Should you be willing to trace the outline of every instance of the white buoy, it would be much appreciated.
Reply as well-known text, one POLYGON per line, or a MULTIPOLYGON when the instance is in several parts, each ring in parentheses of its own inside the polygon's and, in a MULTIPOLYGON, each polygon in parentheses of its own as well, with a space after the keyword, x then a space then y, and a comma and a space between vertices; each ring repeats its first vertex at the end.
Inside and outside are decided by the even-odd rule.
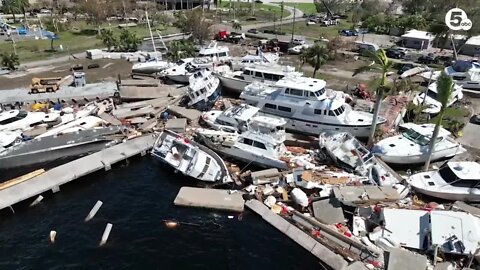
POLYGON ((93 218, 96 214, 100 208, 103 204, 103 202, 99 200, 98 200, 85 219, 85 222, 87 222, 93 218))
POLYGON ((30 207, 34 206, 38 204, 42 201, 44 197, 41 195, 39 195, 30 205, 30 207))
POLYGON ((51 231, 50 232, 49 236, 50 238, 50 242, 53 243, 55 242, 55 240, 57 232, 53 230, 51 231))
POLYGON ((109 223, 107 223, 106 227, 102 236, 101 241, 99 245, 101 246, 105 245, 108 239, 110 233, 113 226, 113 224, 109 223))

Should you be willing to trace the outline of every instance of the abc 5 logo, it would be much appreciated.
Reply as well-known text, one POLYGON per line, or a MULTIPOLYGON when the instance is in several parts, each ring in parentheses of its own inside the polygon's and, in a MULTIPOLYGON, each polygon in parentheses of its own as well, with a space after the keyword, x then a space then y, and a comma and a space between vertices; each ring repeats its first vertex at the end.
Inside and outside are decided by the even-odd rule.
POLYGON ((452 30, 456 31, 461 30, 467 31, 471 29, 472 25, 472 20, 468 19, 467 15, 464 10, 463 10, 459 8, 453 8, 448 11, 445 17, 445 22, 448 27, 452 30))

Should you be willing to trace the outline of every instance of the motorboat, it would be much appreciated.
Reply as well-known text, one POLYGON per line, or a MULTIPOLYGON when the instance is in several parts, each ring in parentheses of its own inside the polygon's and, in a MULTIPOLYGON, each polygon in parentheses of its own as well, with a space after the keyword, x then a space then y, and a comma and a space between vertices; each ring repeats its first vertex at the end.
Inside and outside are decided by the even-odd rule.
POLYGON ((213 75, 212 71, 205 69, 198 71, 189 77, 189 85, 187 89, 187 95, 189 99, 188 104, 189 107, 193 107, 199 110, 204 111, 211 109, 220 96, 221 91, 219 79, 213 75))
POLYGON ((22 132, 17 130, 18 131, 0 131, 0 151, 4 149, 14 145, 23 141, 22 132))
POLYGON ((79 156, 98 151, 121 141, 124 136, 118 136, 122 131, 122 127, 110 127, 106 128, 90 130, 85 130, 69 133, 31 139, 7 148, 0 150, 0 169, 9 169, 18 167, 31 166, 51 162, 60 159, 79 156))
POLYGON ((240 133, 249 130, 254 130, 263 133, 271 134, 280 138, 285 138, 285 128, 286 122, 283 118, 273 117, 261 114, 259 108, 246 104, 241 104, 225 109, 224 111, 218 110, 214 110, 202 113, 200 120, 201 122, 206 124, 211 129, 234 133, 235 132, 240 133))
POLYGON ((225 46, 218 46, 216 42, 212 41, 207 47, 204 47, 200 48, 199 52, 198 57, 203 58, 210 58, 213 62, 217 64, 222 63, 226 63, 231 62, 232 58, 229 54, 229 48, 225 46))
MULTIPOLYGON (((399 135, 386 138, 376 143, 372 149, 373 153, 384 161, 390 164, 418 164, 426 162, 428 156, 430 141, 436 124, 423 124, 419 125, 414 123, 406 123, 399 126, 402 131, 399 135)), ((451 137, 451 133, 447 130, 441 127, 436 141, 434 151, 431 157, 431 161, 435 161, 447 158, 451 158, 466 151, 462 146, 451 137)))
POLYGON ((174 66, 163 71, 160 74, 175 82, 185 84, 189 83, 189 77, 198 71, 202 69, 209 69, 217 72, 231 70, 227 65, 215 65, 211 58, 204 57, 202 58, 189 58, 181 60, 174 66))
POLYGON ((366 147, 350 134, 346 132, 338 132, 328 131, 326 132, 322 132, 319 136, 319 142, 320 148, 325 150, 328 155, 338 164, 346 169, 369 179, 369 184, 381 186, 392 186, 399 183, 401 180, 387 166, 376 158, 366 147))
POLYGON ((0 113, 0 131, 26 130, 31 128, 37 125, 49 123, 51 124, 60 121, 59 115, 55 113, 35 112, 30 112, 22 110, 11 110, 9 111, 5 111, 0 113))
POLYGON ((70 133, 83 130, 92 129, 97 127, 101 127, 103 125, 107 125, 106 121, 98 117, 89 115, 91 116, 86 116, 69 122, 64 124, 61 124, 57 126, 52 128, 36 137, 38 138, 50 136, 62 133, 63 134, 70 133))
POLYGON ((232 63, 232 69, 235 71, 242 70, 246 67, 254 65, 262 64, 263 65, 273 65, 278 63, 279 57, 278 53, 264 53, 259 49, 258 48, 257 54, 249 54, 244 56, 239 59, 233 60, 232 63))
POLYGON ((454 201, 459 201, 480 202, 480 164, 475 162, 466 162, 448 162, 437 170, 418 173, 410 176, 408 182, 417 192, 430 196, 442 199, 454 201))
MULTIPOLYGON (((465 89, 480 89, 480 63, 468 61, 455 61, 452 66, 446 67, 444 71, 447 75, 451 76, 455 83, 461 86, 465 89)), ((437 80, 437 79, 441 72, 439 71, 427 71, 420 75, 423 79, 427 81, 432 80, 437 80)))
POLYGON ((237 71, 217 72, 217 76, 218 76, 221 82, 223 87, 235 93, 239 94, 244 90, 246 86, 254 82, 262 82, 268 85, 273 85, 281 79, 287 76, 295 77, 296 76, 302 76, 303 74, 299 72, 296 72, 294 67, 288 66, 284 66, 276 64, 268 65, 263 65, 257 64, 244 67, 243 71, 237 71))
POLYGON ((152 154, 154 157, 172 167, 183 174, 201 181, 227 183, 232 181, 224 161, 213 151, 204 146, 197 143, 186 138, 181 135, 169 130, 165 130, 159 135, 154 144, 152 154))
MULTIPOLYGON (((413 103, 418 106, 423 104, 425 107, 422 112, 430 114, 438 114, 442 106, 440 102, 437 99, 438 92, 437 87, 437 83, 435 82, 429 85, 425 95, 425 92, 421 92, 414 97, 413 103), (426 94, 426 99, 425 97, 426 94)), ((457 84, 454 84, 454 88, 451 96, 447 105, 449 107, 459 100, 463 98, 463 94, 462 90, 463 88, 457 84)))
POLYGON ((160 72, 168 68, 173 66, 173 64, 167 61, 158 60, 156 57, 145 62, 135 63, 132 67, 132 73, 152 74, 155 73, 160 72))
MULTIPOLYGON (((240 96, 246 103, 259 108, 263 112, 269 115, 285 118, 287 122, 286 129, 299 133, 310 134, 316 136, 323 131, 349 132, 356 137, 365 138, 369 135, 373 119, 373 114, 366 112, 353 110, 350 105, 346 103, 347 95, 342 92, 326 89, 326 83, 324 80, 302 77, 285 77, 277 82, 273 87, 262 83, 253 83, 247 86, 240 96)), ((387 120, 378 116, 378 125, 382 124, 387 120)))
POLYGON ((285 153, 286 148, 283 142, 267 134, 249 130, 240 134, 206 129, 197 129, 195 134, 198 141, 220 154, 246 163, 268 168, 288 169, 287 163, 281 159, 285 153))

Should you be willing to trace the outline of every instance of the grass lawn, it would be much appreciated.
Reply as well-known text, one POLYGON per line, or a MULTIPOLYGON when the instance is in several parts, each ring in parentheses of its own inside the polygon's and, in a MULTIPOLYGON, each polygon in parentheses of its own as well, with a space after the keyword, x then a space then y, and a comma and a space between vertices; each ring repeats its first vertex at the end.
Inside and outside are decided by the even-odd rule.
MULTIPOLYGON (((51 47, 51 40, 36 40, 32 39, 24 40, 16 40, 16 49, 20 62, 40 60, 53 57, 66 55, 72 53, 77 53, 82 52, 88 49, 99 48, 103 48, 104 46, 101 40, 97 38, 96 33, 97 31, 91 26, 87 25, 83 22, 72 24, 72 29, 74 27, 77 29, 62 32, 58 34, 60 40, 55 40, 53 44, 54 48, 58 49, 61 44, 63 47, 63 51, 53 52, 48 51, 51 47)), ((134 26, 129 28, 129 30, 135 32, 138 38, 142 38, 149 37, 149 32, 147 27, 143 26, 134 26)), ((13 47, 11 42, 7 41, 0 41, 0 52, 13 52, 13 47)), ((175 27, 160 28, 157 29, 164 35, 179 32, 175 27)), ((117 36, 120 32, 120 29, 116 26, 112 25, 112 29, 117 36)), ((101 27, 108 27, 107 23, 101 27)), ((154 37, 158 35, 153 32, 154 37)))
MULTIPOLYGON (((222 1, 220 8, 224 10, 219 10, 217 14, 220 21, 230 21, 234 20, 233 11, 233 7, 235 7, 235 19, 241 22, 249 23, 273 21, 275 15, 277 21, 278 19, 279 21, 281 8, 279 6, 275 6, 264 4, 260 4, 254 3, 255 12, 253 17, 257 20, 250 22, 247 20, 252 17, 251 7, 252 9, 252 3, 240 2, 232 1, 232 8, 230 12, 226 9, 230 9, 230 1, 222 1)), ((287 17, 291 14, 288 10, 284 10, 283 17, 287 17)), ((211 15, 215 15, 217 12, 211 11, 211 15)))
MULTIPOLYGON (((323 36, 324 38, 331 39, 338 35, 338 31, 342 29, 348 29, 352 26, 345 20, 339 20, 339 24, 335 26, 323 27, 318 24, 311 25, 307 25, 305 21, 297 22, 295 24, 294 35, 304 36, 307 38, 315 39, 319 38, 323 36)), ((277 31, 285 32, 287 35, 292 33, 292 23, 288 24, 281 25, 276 27, 277 31)), ((273 27, 265 27, 267 28, 258 29, 261 31, 266 29, 273 30, 273 27)))
POLYGON ((316 7, 314 3, 295 3, 297 4, 291 3, 285 3, 285 5, 291 6, 295 6, 295 7, 303 12, 308 15, 315 14, 317 13, 316 7))
MULTIPOLYGON (((467 123, 470 116, 470 111, 467 109, 463 107, 450 107, 446 109, 443 119, 442 124, 443 128, 444 128, 450 131, 455 134, 463 128, 464 124, 467 123)), ((432 123, 436 124, 437 120, 438 120, 438 116, 435 117, 431 119, 430 118, 430 123, 432 123)))

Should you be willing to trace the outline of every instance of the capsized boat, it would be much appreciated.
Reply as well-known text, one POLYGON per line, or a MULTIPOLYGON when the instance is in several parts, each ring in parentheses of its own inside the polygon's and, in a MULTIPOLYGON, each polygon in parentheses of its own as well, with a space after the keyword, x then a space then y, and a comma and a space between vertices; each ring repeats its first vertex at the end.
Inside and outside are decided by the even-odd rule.
MULTIPOLYGON (((438 92, 437 87, 437 82, 429 84, 425 99, 425 92, 421 92, 415 96, 412 102, 417 106, 424 105, 425 107, 421 112, 432 114, 438 114, 442 106, 440 102, 437 99, 438 92)), ((463 88, 457 84, 454 84, 454 88, 451 96, 447 105, 449 107, 459 100, 463 98, 463 94, 462 90, 463 88)))
POLYGON ((201 181, 227 183, 232 181, 226 166, 222 159, 213 151, 170 130, 165 130, 160 134, 155 142, 152 152, 152 155, 156 158, 172 167, 183 174, 194 178, 201 181))
POLYGON ((5 149, 0 150, 0 169, 9 169, 18 167, 29 166, 51 162, 59 159, 79 156, 98 151, 119 142, 123 135, 119 136, 114 134, 121 134, 123 127, 110 127, 106 128, 89 130, 84 130, 65 134, 49 136, 41 138, 37 138, 20 143, 5 149))
POLYGON ((206 69, 202 69, 190 76, 189 81, 189 85, 187 89, 187 93, 189 100, 187 105, 190 107, 193 107, 199 110, 204 111, 211 109, 220 96, 221 91, 219 79, 215 77, 211 71, 206 69))
POLYGON ((327 132, 324 132, 319 135, 319 140, 320 148, 325 150, 334 161, 359 175, 367 177, 372 185, 387 186, 391 186, 397 184, 402 180, 392 173, 390 168, 387 168, 385 164, 376 159, 376 158, 368 149, 349 133, 345 132, 336 132, 331 131, 327 132))
MULTIPOLYGON (((375 156, 379 157, 384 161, 391 164, 417 164, 427 162, 430 140, 434 130, 435 126, 434 124, 424 124, 420 125, 412 123, 406 123, 399 126, 402 130, 401 134, 383 139, 374 145, 372 152, 375 156)), ((462 146, 451 137, 451 133, 447 130, 441 127, 435 144, 434 152, 432 152, 431 161, 435 161, 440 159, 449 158, 467 151, 462 146)))
POLYGON ((195 134, 198 141, 204 144, 218 153, 249 164, 254 164, 262 167, 271 168, 287 169, 288 167, 287 163, 281 159, 285 153, 286 148, 282 141, 270 135, 249 130, 240 134, 206 129, 197 129, 195 134))
POLYGON ((480 164, 473 162, 446 162, 439 170, 423 172, 411 175, 407 182, 418 192, 430 196, 442 199, 456 201, 461 201, 480 202, 480 164))

